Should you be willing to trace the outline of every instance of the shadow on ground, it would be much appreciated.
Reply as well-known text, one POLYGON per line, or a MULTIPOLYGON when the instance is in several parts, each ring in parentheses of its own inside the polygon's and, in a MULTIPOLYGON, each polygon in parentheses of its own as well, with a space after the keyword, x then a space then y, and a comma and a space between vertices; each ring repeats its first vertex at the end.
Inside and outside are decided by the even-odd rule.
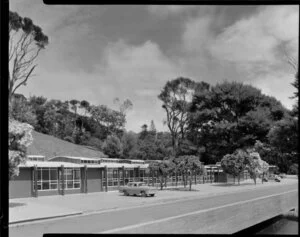
POLYGON ((9 208, 17 207, 18 206, 23 206, 27 204, 23 203, 17 203, 11 202, 13 203, 9 203, 9 208))
POLYGON ((212 186, 224 187, 235 186, 253 186, 256 184, 252 183, 243 183, 239 184, 235 183, 237 184, 231 183, 223 183, 221 184, 212 184, 212 186))
POLYGON ((171 187, 172 188, 165 188, 162 190, 174 191, 200 191, 196 189, 191 188, 193 189, 189 190, 189 189, 187 186, 186 188, 182 187, 175 188, 171 187))

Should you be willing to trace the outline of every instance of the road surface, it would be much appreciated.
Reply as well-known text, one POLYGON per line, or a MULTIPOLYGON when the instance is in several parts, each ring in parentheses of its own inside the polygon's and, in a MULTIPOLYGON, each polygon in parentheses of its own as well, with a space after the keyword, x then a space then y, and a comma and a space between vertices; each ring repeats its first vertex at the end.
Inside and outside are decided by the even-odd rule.
MULTIPOLYGON (((196 197, 192 199, 184 200, 171 201, 167 203, 148 206, 142 206, 121 210, 115 210, 107 212, 103 212, 51 220, 12 227, 9 228, 9 237, 16 237, 26 236, 37 237, 41 237, 43 233, 112 233, 116 232, 121 233, 127 233, 131 230, 143 226, 151 225, 155 223, 155 229, 151 229, 151 233, 159 233, 160 225, 166 227, 164 221, 180 217, 182 221, 191 214, 204 211, 208 209, 214 209, 219 207, 231 205, 234 203, 241 203, 250 200, 285 192, 289 192, 298 188, 296 183, 291 185, 287 185, 274 187, 270 186, 264 189, 252 190, 246 190, 242 192, 225 194, 208 197, 196 197)), ((169 233, 179 233, 174 228, 174 226, 170 226, 169 233)), ((190 231, 188 230, 181 229, 180 232, 187 233, 190 231)), ((230 213, 228 213, 228 217, 230 217, 230 213)))

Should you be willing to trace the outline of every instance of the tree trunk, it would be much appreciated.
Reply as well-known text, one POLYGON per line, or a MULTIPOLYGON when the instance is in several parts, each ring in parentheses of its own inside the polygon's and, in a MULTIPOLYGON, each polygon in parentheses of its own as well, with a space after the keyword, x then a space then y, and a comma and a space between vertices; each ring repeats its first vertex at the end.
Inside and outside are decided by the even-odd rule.
POLYGON ((161 190, 163 190, 163 178, 161 176, 160 181, 161 190))
POLYGON ((238 185, 240 185, 240 175, 238 175, 238 185))
POLYGON ((234 185, 235 183, 235 176, 233 176, 234 178, 234 185))
POLYGON ((189 191, 191 191, 192 183, 192 175, 190 171, 189 178, 189 191))
POLYGON ((184 172, 183 174, 183 180, 184 188, 186 188, 186 177, 184 172))

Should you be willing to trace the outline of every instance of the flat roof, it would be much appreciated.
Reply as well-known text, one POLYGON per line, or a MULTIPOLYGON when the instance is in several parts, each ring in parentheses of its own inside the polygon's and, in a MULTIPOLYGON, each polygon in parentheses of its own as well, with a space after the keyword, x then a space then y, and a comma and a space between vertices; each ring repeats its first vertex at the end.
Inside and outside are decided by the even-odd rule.
POLYGON ((56 157, 52 157, 47 160, 51 160, 55 158, 67 158, 77 160, 97 160, 97 161, 101 159, 99 158, 93 158, 81 157, 67 156, 54 156, 56 157))
POLYGON ((105 166, 108 168, 122 168, 124 165, 124 168, 135 168, 139 167, 143 169, 144 169, 148 168, 148 164, 129 164, 123 163, 125 164, 119 163, 114 163, 94 164, 79 164, 67 162, 57 161, 35 161, 27 160, 24 164, 20 164, 19 167, 23 168, 28 167, 35 167, 33 166, 42 167, 48 167, 53 168, 62 166, 62 165, 67 168, 74 168, 78 167, 78 168, 82 167, 93 168, 104 168, 105 166))
POLYGON ((76 163, 65 162, 47 161, 33 161, 28 160, 25 164, 21 164, 18 166, 22 168, 25 167, 35 167, 33 166, 42 167, 48 167, 52 168, 59 167, 63 165, 64 167, 71 168, 77 168, 84 167, 83 165, 75 164, 76 163))

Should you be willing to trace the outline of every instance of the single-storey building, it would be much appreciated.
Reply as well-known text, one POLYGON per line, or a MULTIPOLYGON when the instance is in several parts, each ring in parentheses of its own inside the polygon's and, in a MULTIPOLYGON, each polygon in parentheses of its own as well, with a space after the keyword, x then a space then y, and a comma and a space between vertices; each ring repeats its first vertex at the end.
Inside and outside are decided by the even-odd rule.
MULTIPOLYGON (((140 181, 145 182, 149 185, 153 186, 158 185, 159 181, 157 172, 149 169, 149 162, 142 160, 128 160, 112 158, 92 158, 69 156, 56 156, 46 160, 44 156, 30 155, 26 163, 19 166, 20 174, 9 182, 9 198, 35 197, 47 195, 62 195, 76 193, 84 193, 108 191, 115 190, 129 182, 136 181, 140 181)), ((217 173, 222 173, 221 169, 210 166, 205 166, 206 170, 206 175, 201 175, 193 174, 193 179, 195 183, 203 183, 216 181, 217 173)), ((174 173, 167 181, 167 185, 173 185, 182 184, 184 177, 180 174, 174 173)))

